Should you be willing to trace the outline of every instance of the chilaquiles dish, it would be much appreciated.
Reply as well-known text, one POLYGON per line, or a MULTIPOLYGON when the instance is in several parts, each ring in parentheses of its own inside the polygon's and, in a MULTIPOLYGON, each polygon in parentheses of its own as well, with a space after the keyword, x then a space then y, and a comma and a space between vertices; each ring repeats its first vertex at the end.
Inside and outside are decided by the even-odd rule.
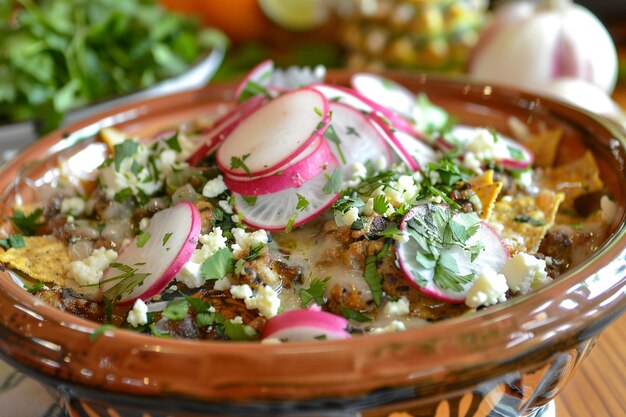
POLYGON ((229 110, 170 127, 153 137, 134 137, 112 127, 101 130, 96 140, 84 145, 74 156, 58 158, 42 180, 29 183, 38 199, 15 205, 4 225, 0 260, 23 284, 25 290, 59 309, 111 326, 163 337, 279 343, 301 340, 327 340, 406 330, 490 307, 545 286, 589 256, 604 240, 618 210, 602 180, 592 152, 581 150, 563 153, 559 146, 564 132, 542 126, 530 128, 520 120, 510 119, 511 138, 487 126, 465 126, 422 94, 414 95, 401 85, 375 74, 355 74, 350 88, 324 83, 324 68, 277 70, 269 60, 256 67, 238 86, 229 110))

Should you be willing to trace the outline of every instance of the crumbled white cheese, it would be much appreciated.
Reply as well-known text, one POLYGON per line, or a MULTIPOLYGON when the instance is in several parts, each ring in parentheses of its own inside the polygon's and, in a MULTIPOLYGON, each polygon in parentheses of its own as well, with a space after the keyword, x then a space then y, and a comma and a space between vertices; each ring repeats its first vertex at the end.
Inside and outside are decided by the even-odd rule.
POLYGON ((61 205, 61 213, 64 214, 74 216, 80 216, 85 210, 85 202, 82 198, 78 197, 67 198, 62 200, 61 205))
POLYGON ((602 218, 605 223, 610 224, 614 221, 615 217, 617 214, 617 207, 616 203, 611 200, 608 196, 604 195, 600 198, 600 203, 602 218))
POLYGON ((202 195, 208 198, 213 198, 218 196, 226 191, 227 187, 223 179, 223 175, 220 175, 215 178, 207 182, 204 187, 202 191, 202 195))
POLYGON ((430 181, 432 185, 435 185, 441 181, 441 177, 438 171, 430 171, 428 174, 430 181))
POLYGON ((362 179, 366 177, 367 175, 367 169, 364 164, 360 163, 361 162, 356 162, 350 166, 348 173, 351 178, 354 179, 362 179))
POLYGON ((278 314, 281 303, 278 292, 268 285, 260 286, 254 296, 244 299, 245 304, 248 309, 258 309, 260 314, 268 319, 278 314))
POLYGON ((363 208, 363 214, 366 216, 372 216, 374 213, 374 199, 372 198, 368 198, 363 208))
POLYGON ((78 282, 82 286, 97 284, 100 280, 104 271, 112 261, 116 259, 118 255, 114 250, 103 248, 98 248, 93 251, 90 256, 83 259, 70 262, 68 272, 69 276, 78 282))
POLYGON ((240 258, 248 253, 249 250, 259 245, 268 243, 268 236, 266 231, 262 229, 257 230, 251 233, 246 232, 243 228, 233 228, 231 231, 235 240, 235 244, 231 245, 235 258, 240 258))
POLYGON ((472 308, 476 308, 480 306, 489 306, 506 301, 506 293, 509 288, 505 276, 497 273, 497 272, 490 268, 485 268, 480 272, 470 288, 466 296, 465 304, 472 308))
POLYGON ((504 140, 500 139, 494 139, 494 133, 488 129, 483 128, 475 129, 475 134, 469 138, 465 145, 465 150, 468 152, 472 152, 476 158, 481 161, 489 160, 491 161, 505 159, 510 157, 510 152, 504 140))
POLYGON ((230 292, 233 297, 237 299, 245 299, 250 298, 253 296, 253 292, 251 287, 247 284, 242 284, 244 285, 232 285, 230 288, 230 292))
POLYGON ((418 193, 418 187, 413 177, 408 175, 401 175, 396 182, 389 183, 389 186, 384 188, 383 192, 386 197, 388 202, 394 207, 397 207, 410 201, 418 193))
POLYGON ((158 159, 162 165, 163 166, 171 166, 175 164, 177 160, 177 152, 171 149, 164 149, 159 155, 158 159))
POLYGON ((478 174, 482 174, 482 164, 480 160, 478 160, 473 152, 467 152, 463 155, 463 159, 461 163, 462 167, 463 167, 478 174))
POLYGON ((127 321, 131 326, 136 327, 140 325, 148 324, 148 319, 147 315, 148 309, 147 305, 140 299, 137 299, 134 304, 132 309, 128 312, 127 321))
POLYGON ((231 283, 228 277, 223 277, 225 278, 215 280, 214 282, 214 286, 213 288, 218 291, 225 291, 230 290, 231 286, 231 283))
POLYGON ((208 234, 204 234, 199 237, 199 242, 203 245, 199 248, 195 249, 189 261, 185 263, 181 270, 176 276, 176 280, 183 283, 190 288, 199 288, 206 282, 201 272, 201 267, 203 263, 220 249, 226 247, 227 240, 223 235, 220 227, 216 227, 208 234))
POLYGON ((230 322, 234 324, 243 324, 243 318, 240 316, 235 316, 234 318, 230 319, 230 322))
POLYGON ((386 314, 392 316, 400 316, 409 314, 410 310, 409 300, 404 296, 396 301, 391 301, 386 304, 383 311, 385 315, 386 314))
POLYGON ((379 327, 371 329, 371 333, 377 334, 397 332, 406 330, 406 326, 405 325, 402 321, 397 320, 393 320, 391 323, 384 327, 379 327))
POLYGON ((507 261, 501 271, 505 276, 509 286, 512 291, 517 293, 526 294, 532 289, 538 288, 550 282, 551 281, 546 272, 546 262, 533 256, 523 252, 519 252, 507 261))
POLYGON ((233 215, 233 210, 231 205, 228 200, 221 200, 219 201, 218 202, 218 206, 227 214, 233 215))

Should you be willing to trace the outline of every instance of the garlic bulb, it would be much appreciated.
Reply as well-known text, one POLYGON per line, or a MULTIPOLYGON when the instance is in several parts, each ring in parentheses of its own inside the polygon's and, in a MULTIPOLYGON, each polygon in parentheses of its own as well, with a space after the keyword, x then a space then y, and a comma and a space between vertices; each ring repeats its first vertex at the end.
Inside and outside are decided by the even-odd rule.
POLYGON ((547 85, 550 81, 560 77, 569 77, 581 79, 596 85, 609 94, 613 91, 617 78, 617 54, 613 41, 604 26, 591 12, 569 0, 544 0, 539 2, 523 1, 508 3, 496 10, 493 21, 484 31, 469 63, 469 73, 481 81, 501 83, 523 88, 527 88, 539 85, 547 85))

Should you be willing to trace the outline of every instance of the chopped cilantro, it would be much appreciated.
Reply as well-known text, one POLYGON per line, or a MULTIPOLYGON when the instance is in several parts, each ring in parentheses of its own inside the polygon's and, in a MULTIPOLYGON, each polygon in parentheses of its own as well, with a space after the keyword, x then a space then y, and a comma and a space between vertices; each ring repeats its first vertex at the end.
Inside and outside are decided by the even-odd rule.
POLYGON ((257 196, 248 196, 240 195, 249 206, 253 206, 256 204, 257 200, 257 196))
POLYGON ((346 134, 356 136, 360 138, 361 136, 355 128, 351 126, 348 126, 346 129, 346 134))
POLYGON ((43 214, 43 210, 41 208, 37 208, 37 209, 27 216, 23 211, 19 210, 15 210, 13 216, 9 217, 9 218, 17 229, 24 235, 29 236, 34 235, 37 231, 44 223, 38 221, 43 214))
POLYGON ((316 106, 315 105, 314 109, 313 109, 316 114, 321 117, 323 116, 323 111, 322 113, 321 109, 316 106))
POLYGON ((139 147, 139 144, 135 141, 128 139, 123 142, 114 146, 114 156, 115 170, 119 172, 124 159, 131 157, 136 154, 139 147))
POLYGON ((515 160, 522 161, 526 159, 523 151, 515 147, 511 146, 507 146, 507 148, 512 159, 515 160))
POLYGON ((296 209, 301 211, 308 207, 310 203, 305 197, 298 193, 296 193, 298 199, 298 203, 297 204, 296 209))
POLYGON ((122 272, 117 275, 100 282, 92 285, 100 285, 111 282, 117 282, 114 286, 110 288, 103 293, 103 297, 111 303, 115 302, 124 294, 128 294, 135 288, 141 285, 150 274, 148 273, 138 273, 137 268, 133 268, 127 265, 119 263, 111 263, 108 267, 117 269, 122 272))
POLYGON ((346 164, 346 160, 345 156, 341 147, 341 141, 334 128, 332 124, 327 127, 327 128, 324 132, 324 137, 330 141, 335 144, 342 164, 346 164))
POLYGON ((371 318, 359 312, 349 308, 340 305, 339 308, 341 313, 346 319, 353 320, 359 322, 367 322, 372 320, 371 318))
POLYGON ((257 336, 256 332, 253 328, 242 323, 237 323, 230 320, 224 320, 223 324, 218 328, 229 340, 242 341, 246 341, 253 340, 257 336))
POLYGON ((296 213, 294 213, 288 220, 288 221, 284 230, 286 234, 287 233, 290 233, 292 230, 295 223, 296 215, 296 213))
POLYGON ((330 176, 326 174, 327 179, 327 183, 323 186, 323 192, 326 194, 335 194, 341 191, 343 176, 341 171, 339 168, 335 168, 330 176))
POLYGON ((190 305, 186 298, 182 298, 169 301, 162 315, 170 320, 175 321, 181 321, 188 313, 189 307, 190 305))
POLYGON ((475 274, 460 275, 459 269, 455 259, 444 251, 440 256, 435 267, 434 274, 434 281, 436 285, 443 289, 447 289, 458 292, 463 291, 463 285, 471 282, 475 274))
POLYGON ((299 292, 299 296, 301 300, 303 307, 308 307, 312 301, 316 304, 320 306, 324 305, 327 301, 324 295, 330 277, 326 277, 325 279, 321 280, 317 278, 313 278, 310 283, 308 288, 300 288, 299 292))
POLYGON ((143 232, 137 236, 136 240, 136 244, 138 248, 143 248, 147 242, 148 242, 151 236, 150 232, 145 231, 143 232))
POLYGON ((38 281, 31 285, 24 283, 24 288, 30 293, 35 293, 39 291, 44 289, 45 287, 44 283, 42 281, 38 281))
POLYGON ((104 324, 95 329, 94 332, 89 335, 89 339, 92 343, 94 342, 101 337, 108 331, 113 330, 117 328, 115 325, 109 324, 104 324))
POLYGON ((250 156, 250 154, 246 154, 241 157, 234 157, 236 156, 231 157, 231 168, 233 169, 242 168, 250 178, 252 175, 250 170, 247 166, 244 161, 250 156))
POLYGON ((175 134, 168 138, 164 140, 165 144, 171 149, 178 153, 182 152, 182 149, 179 142, 179 133, 178 130, 175 134))
MULTIPOLYGON (((261 85, 251 80, 248 80, 245 86, 238 99, 240 103, 245 101, 250 98, 258 95, 262 95, 268 98, 272 97, 267 89, 261 85)), ((268 75, 272 75, 269 72, 268 75)))
POLYGON ((11 234, 5 239, 0 239, 0 246, 4 247, 5 249, 14 248, 21 248, 25 246, 25 242, 23 236, 20 234, 11 234))
POLYGON ((234 257, 231 251, 227 248, 221 248, 202 263, 201 268, 202 276, 207 280, 212 280, 224 278, 229 273, 234 272, 234 257))
POLYGON ((373 299, 376 305, 380 305, 381 302, 383 274, 378 270, 379 264, 385 257, 390 246, 388 241, 383 247, 381 251, 374 255, 371 255, 366 258, 364 277, 372 293, 373 299))
POLYGON ((173 232, 167 232, 163 237, 162 242, 162 246, 165 246, 170 239, 173 234, 173 232))
POLYGON ((189 297, 185 297, 185 299, 188 303, 192 310, 196 313, 205 313, 209 311, 210 307, 212 307, 212 304, 201 299, 200 298, 188 296, 189 297))
POLYGON ((127 187, 117 192, 114 196, 114 200, 117 202, 124 202, 133 196, 133 190, 129 187, 127 187))
POLYGON ((262 252, 265 247, 265 244, 261 243, 250 248, 248 255, 244 258, 243 257, 244 261, 250 261, 256 259, 260 257, 262 252))
POLYGON ((374 196, 373 206, 373 210, 377 213, 381 215, 385 214, 388 208, 388 205, 387 200, 385 195, 379 195, 375 197, 374 196))

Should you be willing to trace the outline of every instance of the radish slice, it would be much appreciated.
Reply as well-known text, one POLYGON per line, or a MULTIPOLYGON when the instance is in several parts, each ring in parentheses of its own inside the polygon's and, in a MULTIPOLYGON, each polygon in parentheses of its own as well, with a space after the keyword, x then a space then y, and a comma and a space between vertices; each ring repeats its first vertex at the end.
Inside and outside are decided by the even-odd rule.
POLYGON ((287 168, 263 177, 252 177, 252 179, 245 179, 241 180, 225 175, 224 180, 228 188, 232 191, 245 196, 257 196, 270 194, 279 192, 289 188, 297 188, 307 181, 325 171, 328 166, 338 166, 338 162, 330 148, 329 143, 321 138, 313 143, 314 149, 304 158, 287 168))
POLYGON ((394 112, 399 114, 406 118, 411 119, 412 117, 416 99, 415 95, 406 88, 393 80, 378 75, 367 73, 357 73, 352 76, 351 81, 352 87, 363 96, 394 112))
POLYGON ((237 101, 241 100, 243 94, 250 81, 262 87, 267 87, 274 71, 274 64, 272 60, 265 60, 254 67, 240 82, 237 86, 234 93, 237 101))
POLYGON ((436 151, 430 146, 419 139, 400 131, 397 131, 393 133, 403 147, 419 165, 421 167, 425 167, 432 163, 438 162, 438 157, 436 151))
MULTIPOLYGON (((128 304, 139 298, 146 300, 161 292, 176 275, 191 257, 196 247, 200 232, 201 222, 199 210, 192 204, 187 202, 181 202, 170 208, 158 212, 153 216, 145 233, 151 237, 139 248, 136 237, 122 250, 115 263, 135 270, 134 275, 147 274, 143 282, 122 292, 118 304, 128 304)), ((104 271, 100 287, 102 292, 110 290, 117 285, 122 285, 130 283, 129 279, 110 280, 125 272, 121 267, 110 266, 104 271)))
POLYGON ((370 114, 369 116, 377 128, 383 135, 387 142, 401 161, 405 163, 412 171, 416 171, 420 170, 420 166, 417 161, 397 137, 394 129, 387 120, 384 120, 376 114, 370 114))
MULTIPOLYGON (((370 119, 362 113, 354 108, 342 103, 330 102, 330 109, 332 116, 332 122, 331 124, 336 135, 335 142, 331 139, 331 148, 336 156, 344 165, 344 178, 348 179, 351 175, 351 171, 350 167, 357 163, 364 163, 368 161, 374 161, 381 157, 385 158, 387 162, 387 166, 390 166, 393 158, 389 147, 386 140, 370 119)), ((326 137, 329 138, 328 131, 326 137)))
POLYGON ((223 142, 216 155, 217 163, 223 171, 232 176, 244 176, 261 175, 273 172, 281 168, 298 155, 323 133, 330 120, 327 100, 317 91, 307 88, 291 91, 271 101, 243 120, 239 124, 223 142), (233 166, 232 161, 236 159, 244 163, 248 171, 241 166, 233 166))
POLYGON ((328 166, 325 171, 308 181, 298 188, 291 188, 272 194, 258 196, 252 205, 240 194, 233 192, 235 210, 244 217, 242 221, 252 227, 276 231, 285 229, 289 225, 296 227, 305 223, 318 216, 338 198, 341 193, 324 193, 323 188, 328 182, 328 176, 336 166, 328 166), (298 194, 307 201, 308 205, 300 210, 296 209, 300 200, 298 194))
MULTIPOLYGON (((447 245, 443 247, 442 252, 454 259, 458 268, 459 275, 475 275, 487 267, 497 271, 501 270, 509 256, 506 248, 496 232, 484 222, 479 222, 480 226, 474 235, 467 240, 468 247, 482 241, 484 248, 472 262, 470 253, 456 245, 447 245)), ((429 296, 451 303, 463 303, 472 284, 471 281, 462 285, 462 291, 442 288, 434 280, 434 269, 425 269, 416 259, 417 254, 421 253, 421 247, 412 236, 407 243, 396 243, 396 253, 399 265, 408 282, 429 296)), ((450 209, 446 206, 419 205, 413 208, 405 216, 400 226, 400 230, 405 231, 410 229, 415 218, 432 218, 433 210, 450 209)))
MULTIPOLYGON (((531 151, 519 143, 510 138, 497 132, 497 139, 505 144, 506 148, 505 155, 508 150, 508 155, 496 158, 496 162, 498 162, 504 166, 515 169, 525 169, 531 166, 534 161, 534 156, 531 151)), ((479 128, 465 125, 458 125, 453 127, 450 133, 444 137, 438 138, 438 142, 443 148, 451 149, 460 148, 464 150, 469 142, 475 139, 483 128, 479 128)))
POLYGON ((360 94, 355 90, 339 86, 320 83, 309 86, 319 91, 331 102, 343 103, 360 111, 366 113, 379 113, 390 122, 394 129, 402 131, 415 136, 422 136, 422 134, 416 130, 409 120, 372 100, 360 94))
POLYGON ((199 143, 198 149, 194 151, 187 161, 192 165, 196 164, 206 156, 217 149, 219 145, 237 126, 241 120, 257 110, 266 102, 266 98, 262 96, 256 96, 236 106, 230 111, 219 119, 210 127, 204 130, 201 134, 203 138, 199 143))
POLYGON ((268 320, 264 329, 262 339, 272 338, 291 342, 298 341, 329 340, 341 340, 350 338, 352 336, 346 330, 349 322, 345 318, 317 309, 299 310, 295 310, 287 311, 275 316, 268 320))

